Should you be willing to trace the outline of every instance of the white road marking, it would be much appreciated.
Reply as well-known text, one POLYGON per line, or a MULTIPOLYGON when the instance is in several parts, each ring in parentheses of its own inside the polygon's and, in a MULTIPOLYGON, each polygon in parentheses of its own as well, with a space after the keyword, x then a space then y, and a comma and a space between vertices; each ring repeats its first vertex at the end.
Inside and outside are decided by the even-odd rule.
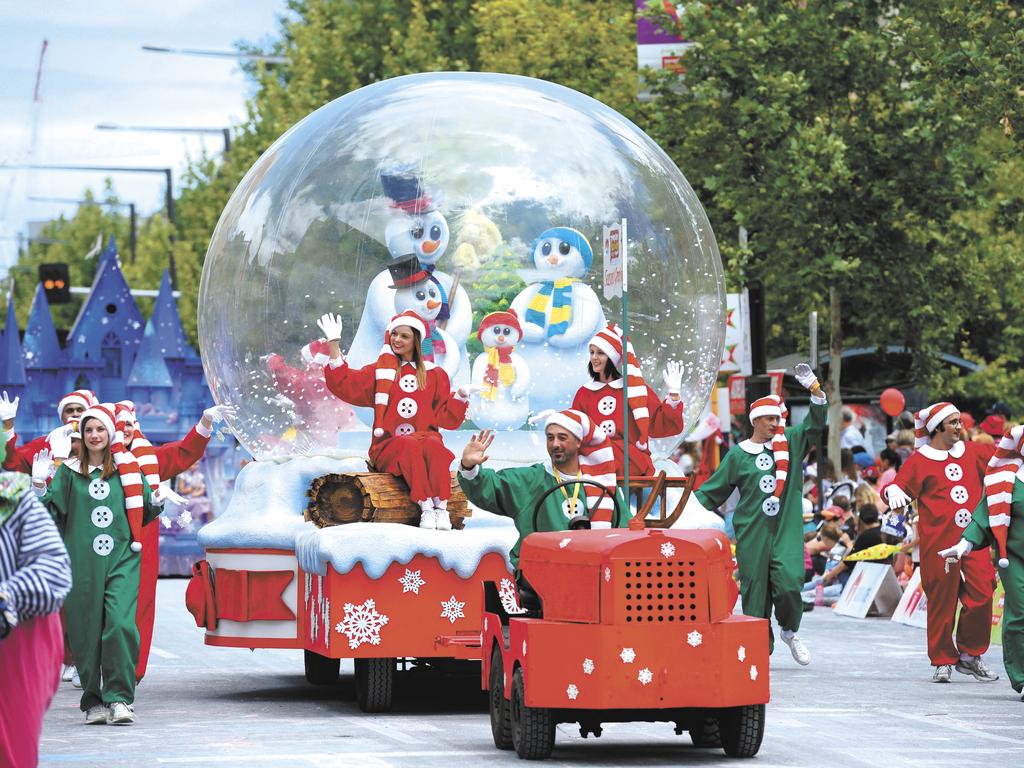
POLYGON ((177 764, 233 763, 243 764, 257 762, 280 761, 303 761, 320 760, 337 761, 341 758, 345 761, 422 757, 429 758, 452 758, 487 755, 492 756, 500 754, 496 749, 484 751, 468 751, 446 750, 418 751, 362 752, 323 753, 259 753, 239 755, 227 755, 219 754, 178 757, 156 758, 158 763, 177 764))
POLYGON ((155 646, 151 646, 150 651, 151 654, 161 658, 168 659, 178 659, 181 657, 176 654, 162 649, 155 646))

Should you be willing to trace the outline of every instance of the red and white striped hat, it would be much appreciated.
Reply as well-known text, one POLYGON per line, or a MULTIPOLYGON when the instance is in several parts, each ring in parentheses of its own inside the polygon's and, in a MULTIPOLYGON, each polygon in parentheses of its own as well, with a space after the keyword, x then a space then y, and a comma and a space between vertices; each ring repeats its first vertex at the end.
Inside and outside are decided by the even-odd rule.
POLYGON ((96 405, 98 401, 95 395, 91 390, 80 389, 72 392, 64 396, 59 402, 57 408, 58 417, 63 423, 63 411, 68 405, 75 404, 79 404, 86 408, 96 405))
POLYGON ((159 462, 154 448, 142 432, 135 413, 135 404, 129 400, 117 402, 115 409, 115 416, 133 425, 133 438, 127 447, 135 458, 152 491, 156 490, 162 481, 159 472, 159 462))
POLYGON ((998 546, 1000 567, 1008 567, 1006 548, 1008 529, 1011 520, 1012 496, 1016 475, 1024 465, 1024 424, 1006 431, 996 446, 996 450, 989 462, 984 480, 990 527, 998 546))
POLYGON ((915 448, 919 448, 929 443, 931 433, 949 416, 960 414, 959 408, 948 402, 939 402, 926 407, 915 414, 915 448))
POLYGON ((110 436, 110 447, 118 472, 125 498, 125 507, 132 539, 131 550, 135 552, 141 551, 142 545, 141 540, 144 502, 142 476, 138 465, 133 455, 124 447, 123 428, 125 421, 123 414, 115 421, 116 406, 110 402, 91 406, 80 417, 80 429, 84 437, 84 424, 89 418, 98 420, 107 430, 110 436))
MULTIPOLYGON (((614 455, 611 445, 602 429, 596 429, 588 416, 580 411, 569 409, 561 411, 553 411, 548 414, 544 426, 558 425, 566 429, 580 441, 579 460, 581 475, 598 483, 616 493, 616 473, 614 455)), ((609 527, 613 522, 614 505, 610 497, 595 486, 585 485, 583 487, 587 496, 591 522, 596 527, 609 527)))
POLYGON ((308 364, 325 365, 329 362, 330 356, 329 342, 324 339, 317 339, 305 345, 300 349, 300 353, 304 361, 308 364))
POLYGON ((788 417, 788 410, 782 398, 776 395, 769 395, 753 401, 748 417, 752 425, 755 419, 764 416, 779 416, 779 421, 776 432, 771 441, 771 447, 775 464, 775 477, 776 483, 773 496, 781 500, 788 474, 790 458, 787 439, 784 432, 788 417))
POLYGON ((373 437, 378 438, 383 437, 386 432, 383 428, 384 418, 390 399, 391 392, 399 367, 399 360, 391 347, 391 331, 400 326, 409 327, 417 331, 421 342, 428 334, 427 323, 417 314, 409 309, 392 318, 385 329, 384 344, 377 361, 375 372, 375 387, 373 437))
MULTIPOLYGON (((650 416, 647 404, 647 389, 636 354, 628 337, 625 341, 626 355, 626 365, 625 376, 626 396, 629 408, 638 429, 636 444, 641 450, 646 450, 649 436, 650 424, 650 416)), ((594 336, 589 343, 604 352, 616 367, 620 369, 623 353, 623 337, 621 329, 615 323, 610 323, 594 336)))

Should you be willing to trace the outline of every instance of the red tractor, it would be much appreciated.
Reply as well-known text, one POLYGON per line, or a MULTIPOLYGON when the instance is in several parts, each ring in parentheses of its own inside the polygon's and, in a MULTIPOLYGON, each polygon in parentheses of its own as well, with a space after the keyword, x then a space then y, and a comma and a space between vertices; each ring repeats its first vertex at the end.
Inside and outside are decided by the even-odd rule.
POLYGON ((730 757, 755 756, 763 739, 765 706, 769 699, 768 621, 731 613, 736 597, 730 542, 718 531, 645 528, 639 515, 626 529, 533 533, 522 544, 517 580, 485 581, 482 621, 482 684, 489 692, 492 733, 498 749, 515 749, 521 759, 545 759, 552 753, 557 723, 578 722, 581 736, 601 735, 602 723, 634 721, 673 722, 677 735, 687 730, 696 746, 721 746, 730 757))

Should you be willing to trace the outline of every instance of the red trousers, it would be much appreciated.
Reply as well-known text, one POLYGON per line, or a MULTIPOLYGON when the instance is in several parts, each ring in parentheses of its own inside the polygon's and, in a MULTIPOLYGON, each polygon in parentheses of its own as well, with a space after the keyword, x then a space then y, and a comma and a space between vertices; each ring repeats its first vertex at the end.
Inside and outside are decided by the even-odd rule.
POLYGON ((418 502, 437 497, 446 501, 451 495, 451 480, 450 469, 455 457, 445 446, 439 434, 435 432, 416 432, 411 434, 386 438, 374 446, 371 452, 371 458, 378 471, 387 472, 404 479, 409 486, 411 501, 418 502))
POLYGON ((927 552, 921 548, 921 572, 923 589, 927 598, 927 621, 928 653, 933 666, 957 663, 961 652, 976 656, 982 655, 990 645, 995 574, 987 549, 970 553, 958 563, 950 563, 946 574, 944 560, 933 551, 927 552), (958 621, 956 615, 958 602, 962 605, 958 621), (954 640, 954 623, 956 623, 956 635, 954 640))

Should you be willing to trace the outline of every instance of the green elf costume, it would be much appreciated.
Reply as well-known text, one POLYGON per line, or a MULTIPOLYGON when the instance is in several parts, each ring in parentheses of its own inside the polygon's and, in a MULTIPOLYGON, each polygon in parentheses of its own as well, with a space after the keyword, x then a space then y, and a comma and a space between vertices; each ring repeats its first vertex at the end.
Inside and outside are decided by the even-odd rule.
MULTIPOLYGON (((810 654, 797 636, 803 610, 801 595, 804 578, 802 483, 799 472, 810 445, 812 435, 820 434, 827 421, 826 398, 809 366, 802 364, 796 367, 796 377, 812 394, 809 415, 799 426, 785 428, 786 409, 782 399, 773 395, 754 401, 749 414, 751 424, 761 417, 779 417, 776 435, 768 442, 743 441, 729 451, 717 469, 693 494, 695 502, 708 511, 721 507, 736 488, 740 495, 733 517, 743 614, 770 619, 773 604, 783 641, 789 646, 795 660, 802 665, 810 664, 810 654), (786 483, 790 464, 799 470, 795 482, 786 483)), ((775 645, 770 631, 770 649, 775 645)))
POLYGON ((98 419, 112 436, 111 450, 117 471, 104 479, 102 467, 90 467, 88 477, 81 472, 79 458, 70 459, 59 466, 47 486, 40 487, 53 467, 47 452, 38 455, 33 466, 33 482, 42 500, 54 516, 70 557, 73 585, 64 605, 68 636, 83 688, 80 704, 88 722, 118 724, 134 722, 133 707, 139 644, 136 616, 140 572, 141 528, 159 515, 160 508, 151 500, 151 491, 131 453, 124 449, 120 422, 115 432, 114 405, 102 404, 87 409, 79 419, 84 439, 87 419, 98 419), (125 705, 115 712, 114 703, 125 705))
POLYGON ((545 428, 553 424, 562 426, 580 441, 578 473, 571 475, 561 474, 550 461, 529 466, 494 470, 477 465, 467 468, 460 463, 459 483, 469 501, 482 509, 513 519, 520 535, 510 554, 510 562, 517 570, 522 540, 535 531, 568 531, 570 521, 587 506, 592 528, 626 527, 629 517, 623 497, 616 487, 614 454, 603 430, 595 427, 587 415, 574 409, 540 415, 546 417, 545 428), (569 485, 547 496, 538 516, 538 528, 533 527, 534 506, 543 494, 561 482, 575 479, 593 480, 610 489, 615 489, 619 512, 615 512, 610 497, 591 485, 569 485))
POLYGON ((1024 699, 1024 523, 1020 522, 1024 517, 1024 425, 1008 431, 1000 440, 986 470, 985 483, 986 495, 974 511, 971 522, 963 532, 961 541, 951 548, 939 551, 938 556, 958 560, 971 551, 991 545, 997 548, 999 577, 1004 588, 1004 607, 1002 623, 1002 641, 1004 666, 1012 687, 1024 699))

